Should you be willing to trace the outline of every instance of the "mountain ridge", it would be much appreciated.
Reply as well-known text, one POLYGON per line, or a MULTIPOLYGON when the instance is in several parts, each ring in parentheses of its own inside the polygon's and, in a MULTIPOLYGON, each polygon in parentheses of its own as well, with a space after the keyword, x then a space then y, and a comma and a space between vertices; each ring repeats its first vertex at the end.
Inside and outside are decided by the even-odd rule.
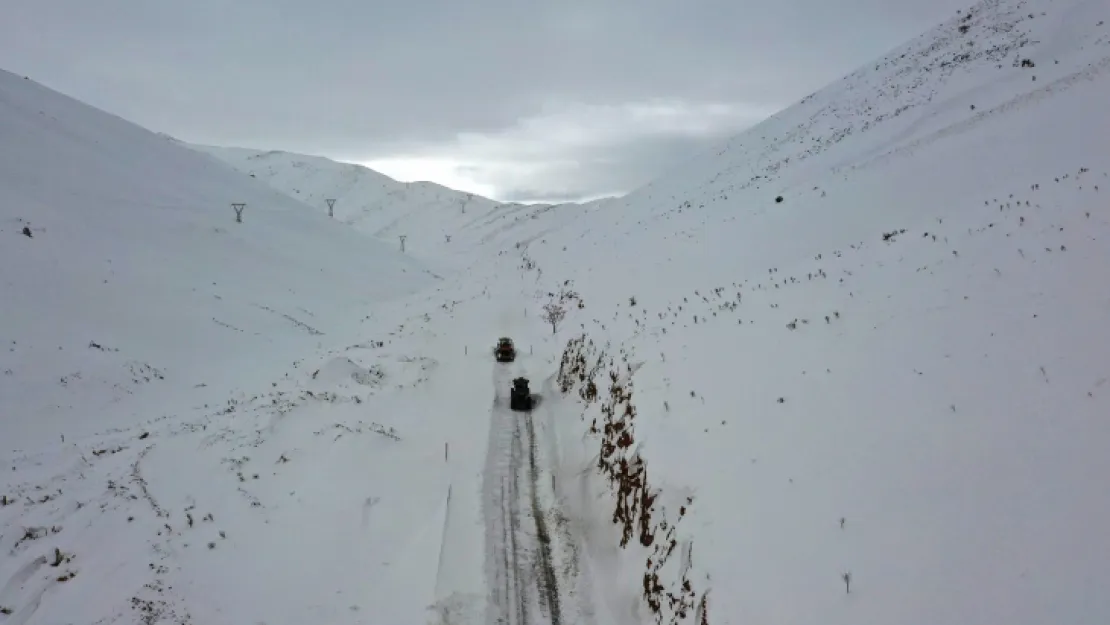
POLYGON ((326 199, 336 199, 333 210, 335 219, 369 235, 400 244, 400 237, 404 234, 406 251, 418 257, 435 260, 445 255, 456 257, 455 250, 461 249, 469 253, 496 240, 501 246, 516 245, 507 235, 522 228, 536 230, 530 222, 549 223, 552 210, 577 214, 610 200, 606 198, 590 202, 557 204, 501 202, 472 193, 454 190, 434 182, 401 182, 363 165, 339 162, 322 156, 306 155, 278 150, 261 151, 248 148, 183 144, 220 160, 240 172, 265 182, 275 189, 327 214, 326 199))

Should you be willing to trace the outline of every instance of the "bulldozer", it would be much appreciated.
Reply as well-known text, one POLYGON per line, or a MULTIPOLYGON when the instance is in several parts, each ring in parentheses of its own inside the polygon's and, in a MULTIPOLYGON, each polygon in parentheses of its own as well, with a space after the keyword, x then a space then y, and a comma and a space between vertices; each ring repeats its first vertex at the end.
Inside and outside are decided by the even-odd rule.
POLYGON ((517 411, 531 411, 534 405, 534 399, 529 390, 529 380, 523 377, 519 377, 513 380, 513 385, 510 392, 510 410, 517 411))
POLYGON ((493 349, 495 357, 498 362, 512 362, 515 360, 516 352, 512 339, 508 337, 500 337, 494 349, 493 349))

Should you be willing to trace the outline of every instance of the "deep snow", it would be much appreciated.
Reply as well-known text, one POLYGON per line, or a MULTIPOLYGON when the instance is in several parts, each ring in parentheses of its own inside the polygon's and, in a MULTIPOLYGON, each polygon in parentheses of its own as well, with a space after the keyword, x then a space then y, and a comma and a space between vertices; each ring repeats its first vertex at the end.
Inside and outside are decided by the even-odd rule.
MULTIPOLYGON (((30 113, 0 116, 2 154, 5 268, 4 333, 19 343, 2 360, 3 460, 13 468, 0 487, 0 607, 12 611, 2 623, 73 622, 586 623, 1100 623, 1110 618, 1108 455, 1110 267, 1106 101, 1110 101, 1108 7, 1097 0, 983 2, 627 197, 459 235, 454 256, 416 245, 408 254, 434 263, 442 281, 347 219, 329 220, 323 207, 280 198, 262 182, 6 74, 2 100, 30 113), (542 400, 530 416, 503 411, 508 379, 527 374, 542 400), (132 396, 120 391, 119 363, 134 359, 166 371, 132 396), (515 338, 521 357, 509 366, 494 364, 489 349, 502 334, 515 338), (567 312, 554 331, 540 317, 552 300, 567 312), (228 196, 247 198, 246 223, 234 225, 228 196), (94 269, 108 257, 127 280, 94 269), (85 371, 76 385, 53 380, 69 371, 85 371)), ((313 194, 334 193, 318 178, 313 194)))
POLYGON ((358 314, 373 301, 434 284, 437 280, 415 261, 304 210, 296 202, 168 140, 6 72, 1 74, 0 177, 3 210, 0 261, 4 291, 4 353, 0 386, 5 406, 5 447, 32 448, 69 433, 70 438, 126 422, 174 413, 179 405, 225 400, 231 387, 256 384, 284 369, 264 361, 280 353, 285 366, 321 341, 323 328, 358 314), (231 202, 246 202, 242 223, 236 223, 231 202), (31 238, 19 233, 28 226, 31 238))

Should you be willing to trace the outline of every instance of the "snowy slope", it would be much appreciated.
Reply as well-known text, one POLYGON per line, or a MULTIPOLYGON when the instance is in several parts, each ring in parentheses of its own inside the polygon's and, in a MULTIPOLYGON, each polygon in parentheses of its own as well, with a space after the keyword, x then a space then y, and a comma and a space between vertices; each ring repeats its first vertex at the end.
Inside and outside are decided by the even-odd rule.
MULTIPOLYGON (((0 623, 189 622, 186 615, 211 597, 205 584, 229 581, 210 574, 212 565, 237 577, 235 586, 247 586, 263 565, 285 566, 273 547, 299 537, 338 567, 335 551, 362 552, 338 524, 312 542, 304 534, 304 506, 259 519, 268 489, 240 482, 236 474, 262 475, 242 459, 270 437, 294 463, 311 453, 327 459, 311 470, 289 469, 282 495, 309 481, 305 502, 326 516, 330 491, 318 489, 344 467, 369 480, 424 452, 402 445, 388 425, 371 423, 366 414, 319 423, 311 393, 324 383, 297 368, 319 346, 358 335, 358 327, 373 305, 440 282, 418 263, 202 155, 10 73, 0 72, 0 332, 0 456, 6 474, 0 490, 0 623), (369 433, 359 442, 333 439, 343 426, 369 433), (243 223, 236 223, 229 202, 244 202, 243 223), (268 408, 256 423, 251 411, 264 402, 268 408), (275 417, 285 412, 292 417, 279 426, 275 417)), ((418 380, 422 363, 398 360, 361 364, 337 359, 327 371, 332 392, 350 387, 374 392, 418 380)), ((433 488, 384 508, 404 519, 426 516, 442 503, 441 475, 432 474, 433 488)), ((420 549, 437 549, 438 541, 422 542, 419 525, 378 537, 418 564, 435 560, 420 549)), ((251 619, 260 617, 261 597, 240 591, 251 619)), ((303 600, 314 600, 300 573, 294 580, 303 600)), ((297 594, 271 579, 262 592, 297 594)), ((198 611, 199 623, 223 619, 198 611)), ((324 581, 329 602, 336 587, 324 581)), ((319 403, 343 405, 328 395, 319 403)))
MULTIPOLYGON (((1110 499, 1100 477, 1110 470, 1108 319, 1110 312, 1110 155, 1105 148, 1110 120, 1110 7, 1102 1, 1053 2, 984 2, 592 216, 588 232, 569 227, 526 249, 551 286, 569 280, 587 307, 571 310, 560 335, 582 334, 598 348, 569 346, 566 384, 585 393, 580 367, 602 361, 595 378, 599 399, 582 410, 600 432, 591 444, 566 453, 570 476, 611 452, 604 469, 637 500, 642 478, 659 491, 649 523, 641 527, 635 506, 628 514, 632 546, 646 529, 656 529, 652 546, 616 550, 611 528, 588 538, 586 550, 611 563, 609 595, 632 594, 670 546, 662 521, 677 529, 675 549, 659 574, 659 590, 697 607, 707 589, 708 622, 939 623, 1094 623, 1110 618, 1110 603, 1100 589, 1110 583, 1110 499), (684 595, 682 565, 692 563, 685 575, 694 593, 684 595), (634 469, 637 457, 646 461, 646 479, 634 469), (610 395, 612 370, 622 392, 610 395)), ((576 485, 572 501, 616 487, 602 483, 576 485)), ((590 517, 612 514, 613 507, 594 503, 590 517)), ((673 614, 663 599, 664 623, 673 614)))
MULTIPOLYGON (((17 410, 8 419, 28 428, 27 436, 57 438, 75 410, 87 421, 105 427, 93 414, 127 412, 131 400, 216 381, 222 373, 256 359, 260 349, 309 345, 357 306, 405 291, 404 277, 415 287, 435 282, 417 263, 306 211, 303 207, 217 163, 133 125, 53 93, 29 81, 4 72, 2 76, 2 220, 5 350, 0 381, 6 407, 17 410), (245 202, 244 223, 236 223, 230 202, 245 202), (374 267, 377 275, 367 280, 366 266, 374 267), (29 227, 33 238, 19 235, 24 225, 29 227)), ((6 448, 30 444, 7 429, 6 448)))
POLYGON ((328 212, 326 198, 336 199, 332 212, 336 219, 399 247, 401 234, 405 236, 405 252, 419 258, 449 260, 449 266, 465 265, 480 246, 480 254, 488 254, 491 247, 506 248, 574 218, 603 201, 580 204, 536 204, 502 203, 470 193, 456 191, 431 182, 400 182, 361 165, 341 163, 322 157, 284 152, 183 144, 221 159, 239 171, 270 184, 274 188, 308 204, 324 214, 328 212))

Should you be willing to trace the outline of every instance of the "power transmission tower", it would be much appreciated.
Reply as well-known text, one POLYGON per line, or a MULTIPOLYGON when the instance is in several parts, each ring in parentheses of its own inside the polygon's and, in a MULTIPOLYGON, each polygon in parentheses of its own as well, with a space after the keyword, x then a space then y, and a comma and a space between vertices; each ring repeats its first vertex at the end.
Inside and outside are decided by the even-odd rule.
POLYGON ((399 235, 400 243, 400 249, 403 254, 405 250, 405 241, 407 237, 407 235, 399 235))
POLYGON ((232 206, 236 214, 236 222, 242 223, 241 215, 246 205, 245 203, 231 203, 232 206))
POLYGON ((336 199, 325 199, 328 206, 329 217, 334 217, 333 209, 336 199))

